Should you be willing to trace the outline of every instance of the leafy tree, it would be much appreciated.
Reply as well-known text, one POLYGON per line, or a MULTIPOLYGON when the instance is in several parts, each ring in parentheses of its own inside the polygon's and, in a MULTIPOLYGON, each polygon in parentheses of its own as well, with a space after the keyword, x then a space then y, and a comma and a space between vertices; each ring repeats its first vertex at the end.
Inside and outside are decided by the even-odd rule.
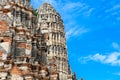
POLYGON ((33 13, 36 18, 38 18, 38 10, 36 9, 32 11, 34 12, 33 13))

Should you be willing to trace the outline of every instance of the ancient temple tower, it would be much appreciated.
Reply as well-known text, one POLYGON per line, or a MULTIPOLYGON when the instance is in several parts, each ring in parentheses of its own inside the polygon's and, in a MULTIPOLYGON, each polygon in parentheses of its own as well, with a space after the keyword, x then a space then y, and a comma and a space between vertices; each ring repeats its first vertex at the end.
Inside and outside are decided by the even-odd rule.
POLYGON ((30 5, 30 0, 0 0, 0 80, 75 80, 72 74, 69 66, 68 65, 68 59, 67 55, 66 42, 64 28, 63 22, 60 16, 56 11, 50 4, 46 3, 43 4, 37 11, 33 9, 30 5))
MULTIPOLYGON (((0 0, 0 80, 23 80, 23 78, 24 72, 22 74, 21 70, 26 72, 28 71, 28 60, 26 59, 31 58, 32 43, 31 38, 31 37, 33 33, 33 11, 31 7, 30 6, 30 1, 28 0, 0 0)), ((26 76, 25 77, 26 79, 26 76)), ((31 79, 31 76, 30 77, 31 79)))
POLYGON ((11 40, 15 42, 12 42, 11 47, 12 45, 11 53, 13 54, 14 52, 14 55, 11 55, 14 57, 16 55, 18 56, 26 54, 29 55, 31 54, 31 47, 32 49, 31 42, 31 37, 28 35, 31 35, 33 32, 33 24, 34 26, 33 22, 34 24, 33 16, 32 12, 33 12, 32 8, 30 6, 30 1, 28 0, 0 0, 1 1, 0 4, 0 22, 4 23, 2 22, 6 23, 8 30, 8 32, 11 32, 8 34, 12 35, 9 37, 13 38, 11 40))
POLYGON ((57 70, 59 74, 59 79, 62 80, 67 80, 68 74, 68 56, 66 46, 66 40, 65 36, 64 27, 63 20, 61 18, 60 14, 56 12, 56 11, 50 4, 46 3, 44 3, 38 10, 38 23, 37 32, 38 34, 41 33, 47 37, 47 40, 45 41, 47 48, 47 52, 42 54, 46 54, 47 56, 47 64, 49 65, 51 59, 55 60, 56 63, 55 63, 57 66, 57 70))

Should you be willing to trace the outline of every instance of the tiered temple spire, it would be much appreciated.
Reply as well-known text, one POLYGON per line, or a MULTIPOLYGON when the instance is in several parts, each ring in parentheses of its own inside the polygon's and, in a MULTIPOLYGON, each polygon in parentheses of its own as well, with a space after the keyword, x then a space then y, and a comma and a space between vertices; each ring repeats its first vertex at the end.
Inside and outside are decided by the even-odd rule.
POLYGON ((68 59, 67 54, 66 41, 64 29, 63 20, 62 21, 61 17, 51 5, 47 3, 44 3, 38 10, 38 29, 37 27, 38 31, 40 27, 40 32, 43 34, 45 34, 49 36, 49 39, 47 40, 46 41, 48 49, 48 50, 45 54, 47 55, 47 59, 49 62, 49 59, 55 58, 57 67, 57 71, 59 72, 60 80, 67 80, 68 70, 68 59))

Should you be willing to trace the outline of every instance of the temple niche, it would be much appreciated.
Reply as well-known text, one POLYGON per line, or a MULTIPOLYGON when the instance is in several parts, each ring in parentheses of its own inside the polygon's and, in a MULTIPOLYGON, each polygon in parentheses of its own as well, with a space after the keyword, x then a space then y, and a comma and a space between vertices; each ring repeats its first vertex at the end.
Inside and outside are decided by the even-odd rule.
POLYGON ((8 54, 10 54, 11 47, 11 43, 12 41, 11 36, 9 30, 9 28, 6 21, 2 20, 1 22, 0 20, 0 54, 2 55, 2 59, 5 60, 6 59, 8 54))

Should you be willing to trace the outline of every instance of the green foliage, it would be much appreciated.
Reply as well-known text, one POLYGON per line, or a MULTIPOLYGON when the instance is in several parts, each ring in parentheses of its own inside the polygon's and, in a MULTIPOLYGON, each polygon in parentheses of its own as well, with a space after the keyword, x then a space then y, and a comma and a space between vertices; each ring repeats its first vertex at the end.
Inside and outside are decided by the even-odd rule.
POLYGON ((33 14, 35 18, 35 22, 39 21, 38 20, 38 11, 39 10, 35 9, 33 10, 33 14))
POLYGON ((38 10, 36 8, 34 11, 33 9, 33 13, 36 18, 38 17, 38 10))

